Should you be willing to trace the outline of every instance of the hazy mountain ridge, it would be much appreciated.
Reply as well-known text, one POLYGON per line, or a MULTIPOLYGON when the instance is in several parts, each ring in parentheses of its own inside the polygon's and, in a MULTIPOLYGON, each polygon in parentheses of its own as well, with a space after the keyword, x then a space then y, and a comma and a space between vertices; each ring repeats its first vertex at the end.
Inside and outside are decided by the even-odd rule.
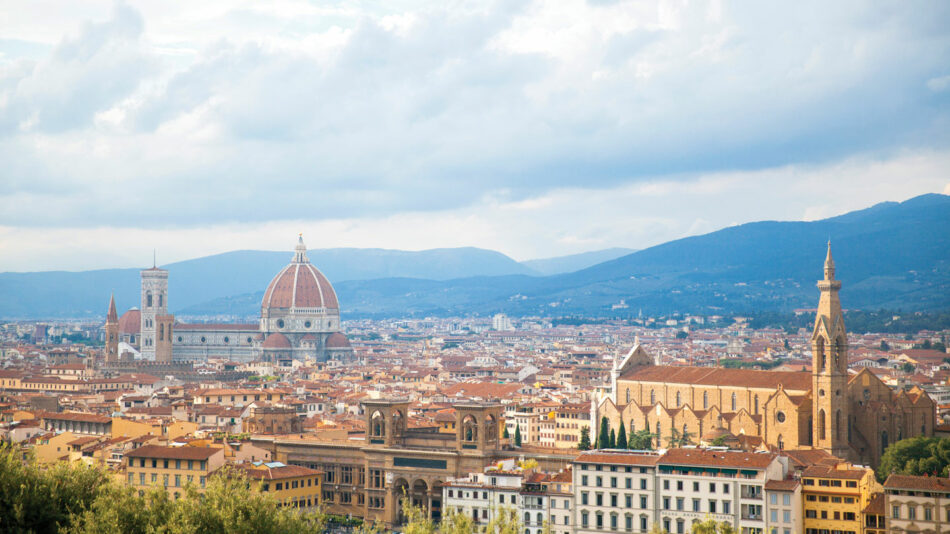
MULTIPOLYGON (((936 194, 917 197, 901 203, 889 202, 835 217, 813 222, 755 222, 664 243, 570 273, 534 277, 535 271, 497 252, 469 248, 411 252, 370 249, 336 249, 309 252, 311 259, 335 285, 345 316, 409 316, 489 314, 502 311, 515 315, 568 315, 615 316, 634 315, 641 309, 649 313, 722 313, 814 307, 817 297, 815 282, 820 277, 826 242, 831 237, 845 308, 926 310, 950 308, 950 197, 936 194), (342 258, 357 258, 360 264, 350 268, 342 258)), ((253 317, 259 312, 260 298, 271 277, 290 260, 287 252, 238 251, 171 265, 170 300, 174 312, 187 315, 224 315, 253 317)), ((26 309, 33 317, 102 316, 108 292, 121 284, 125 295, 116 290, 121 310, 138 303, 138 269, 66 273, 0 273, 0 316, 17 316, 14 311, 26 309), (44 305, 31 310, 13 301, 25 292, 44 305), (43 277, 72 275, 70 290, 43 277), (51 311, 49 302, 61 304, 51 311)))

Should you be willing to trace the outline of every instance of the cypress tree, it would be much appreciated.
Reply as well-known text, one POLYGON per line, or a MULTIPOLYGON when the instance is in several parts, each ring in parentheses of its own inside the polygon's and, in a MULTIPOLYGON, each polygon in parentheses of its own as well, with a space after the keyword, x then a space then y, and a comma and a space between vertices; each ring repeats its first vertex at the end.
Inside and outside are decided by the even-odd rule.
POLYGON ((619 428, 617 433, 617 437, 616 448, 621 449, 628 449, 628 442, 624 422, 621 420, 619 428))
POLYGON ((609 424, 606 416, 603 416, 601 420, 601 425, 596 448, 600 449, 608 447, 609 441, 609 424))
POLYGON ((607 448, 613 449, 617 448, 616 445, 616 434, 613 428, 610 431, 608 446, 607 448))
POLYGON ((581 429, 581 433, 580 440, 578 444, 578 449, 582 451, 590 450, 591 446, 590 439, 590 432, 589 428, 585 426, 581 429))
POLYGON ((516 425, 515 438, 514 436, 515 442, 516 447, 520 447, 522 443, 522 438, 520 430, 520 425, 518 425, 517 427, 516 425))

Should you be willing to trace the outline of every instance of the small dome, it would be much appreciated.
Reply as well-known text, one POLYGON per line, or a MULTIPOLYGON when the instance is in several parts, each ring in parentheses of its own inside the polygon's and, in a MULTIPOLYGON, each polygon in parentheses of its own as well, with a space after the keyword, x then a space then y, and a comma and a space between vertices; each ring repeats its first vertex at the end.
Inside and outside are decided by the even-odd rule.
POLYGON ((135 308, 133 308, 124 313, 119 319, 118 322, 119 330, 120 334, 134 334, 136 335, 140 333, 141 325, 141 314, 139 310, 135 308))
POLYGON ((339 332, 337 332, 332 334, 327 338, 325 346, 328 348, 349 348, 351 347, 350 343, 345 335, 339 332))
POLYGON ((292 348, 291 344, 287 337, 280 333, 275 333, 268 336, 262 344, 262 348, 267 349, 288 349, 292 348))
POLYGON ((306 247, 300 237, 291 263, 278 273, 267 287, 262 302, 262 309, 319 308, 340 309, 334 289, 328 280, 317 268, 312 265, 306 255, 306 247))

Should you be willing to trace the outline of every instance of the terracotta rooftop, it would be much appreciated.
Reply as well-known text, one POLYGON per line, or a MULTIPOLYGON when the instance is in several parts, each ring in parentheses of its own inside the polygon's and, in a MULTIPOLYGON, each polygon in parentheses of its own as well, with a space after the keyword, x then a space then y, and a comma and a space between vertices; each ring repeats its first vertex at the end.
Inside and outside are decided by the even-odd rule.
POLYGON ((583 452, 574 459, 575 463, 593 463, 623 465, 652 466, 658 463, 660 456, 654 453, 642 452, 610 451, 598 450, 596 451, 587 451, 583 452))
POLYGON ((950 479, 939 477, 932 477, 890 474, 884 484, 885 489, 907 489, 950 493, 950 479))
POLYGON ((217 453, 224 450, 220 448, 200 447, 185 446, 179 447, 170 447, 155 445, 145 445, 124 454, 128 457, 152 458, 165 459, 206 460, 217 453))
POLYGON ((842 469, 837 469, 833 466, 821 465, 813 465, 805 469, 802 473, 802 477, 808 477, 834 479, 859 480, 863 478, 866 473, 865 469, 860 468, 842 469))
POLYGON ((781 385, 787 390, 804 392, 811 389, 812 374, 802 372, 766 371, 757 370, 681 366, 647 366, 634 369, 621 376, 621 380, 634 380, 646 382, 725 386, 734 386, 742 383, 743 387, 776 389, 781 385))
POLYGON ((267 464, 256 465, 250 464, 242 464, 237 466, 240 469, 250 478, 261 480, 278 480, 290 478, 295 478, 307 476, 312 476, 322 473, 319 471, 300 466, 284 465, 277 467, 268 467, 267 464))
POLYGON ((742 468, 763 469, 768 466, 777 455, 773 453, 749 453, 745 452, 702 449, 691 449, 680 448, 676 449, 670 449, 659 459, 658 464, 666 464, 722 467, 723 466, 742 468))

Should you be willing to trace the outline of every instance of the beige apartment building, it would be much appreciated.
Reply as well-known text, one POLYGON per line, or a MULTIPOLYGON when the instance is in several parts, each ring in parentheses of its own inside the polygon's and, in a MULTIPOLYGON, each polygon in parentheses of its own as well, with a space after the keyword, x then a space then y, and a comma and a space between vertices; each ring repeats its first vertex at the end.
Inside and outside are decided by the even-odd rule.
POLYGON ((950 532, 950 479, 937 477, 910 476, 891 474, 884 483, 886 524, 888 533, 935 533, 950 532))

